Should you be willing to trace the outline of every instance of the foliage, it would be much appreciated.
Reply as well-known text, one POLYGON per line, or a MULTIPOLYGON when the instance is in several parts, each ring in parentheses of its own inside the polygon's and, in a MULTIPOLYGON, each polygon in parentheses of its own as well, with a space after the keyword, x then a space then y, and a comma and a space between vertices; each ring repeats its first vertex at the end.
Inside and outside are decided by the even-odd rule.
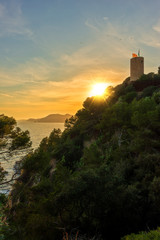
POLYGON ((157 230, 146 232, 142 232, 138 234, 133 234, 123 237, 122 240, 159 240, 160 238, 160 231, 158 228, 157 230))
POLYGON ((8 135, 13 139, 12 142, 11 146, 11 150, 13 150, 20 147, 30 147, 31 145, 30 137, 29 135, 29 131, 23 131, 18 127, 15 128, 16 122, 16 121, 13 117, 9 117, 2 114, 1 116, 0 114, 0 138, 1 136, 0 142, 0 146, 3 147, 6 145, 6 140, 2 139, 4 138, 4 136, 8 135))
MULTIPOLYGON (((10 117, 8 117, 2 114, 1 116, 0 114, 0 147, 4 149, 3 150, 0 154, 7 153, 12 153, 12 150, 16 149, 20 147, 24 147, 22 148, 29 147, 31 144, 28 130, 24 132, 19 128, 14 129, 16 124, 16 122, 14 118, 10 117), (11 137, 12 138, 12 142, 10 150, 6 147, 8 142, 7 142, 11 137)), ((0 239, 4 239, 4 235, 2 234, 1 233, 4 229, 8 231, 8 229, 7 225, 6 225, 1 222, 3 209, 3 204, 4 206, 5 202, 6 199, 4 194, 0 194, 0 235, 0 239)), ((0 184, 1 186, 14 180, 15 180, 14 174, 11 178, 12 179, 6 180, 6 178, 7 172, 1 167, 1 163, 0 166, 0 184)))
POLYGON ((5 135, 10 134, 16 124, 16 122, 14 118, 5 116, 3 114, 1 115, 0 116, 0 137, 3 138, 4 136, 5 135))
POLYGON ((32 143, 31 144, 29 132, 28 130, 24 131, 21 131, 18 127, 18 130, 16 130, 12 133, 12 137, 14 137, 13 141, 12 142, 11 148, 12 150, 16 149, 20 147, 30 147, 32 143))
POLYGON ((5 216, 3 211, 3 207, 6 203, 7 201, 7 197, 3 194, 0 194, 0 240, 3 240, 4 238, 3 232, 4 226, 6 229, 6 225, 5 227, 3 223, 3 219, 5 216))
POLYGON ((143 89, 144 89, 151 86, 158 86, 159 88, 160 84, 160 76, 159 74, 149 73, 150 74, 145 74, 141 76, 138 80, 132 83, 134 87, 136 90, 137 91, 143 91, 143 89))
MULTIPOLYGON (((3 148, 1 147, 6 148, 0 154, 3 154, 3 152, 7 153, 11 153, 12 151, 21 147, 22 148, 30 147, 31 145, 30 137, 29 135, 29 131, 23 131, 18 127, 15 128, 16 122, 16 121, 13 117, 9 117, 2 114, 1 116, 0 114, 0 138, 1 136, 0 143, 0 147, 3 148), (8 139, 11 138, 12 140, 10 149, 4 147, 8 146, 7 145, 7 139, 8 139), (3 138, 7 136, 7 138, 3 138)), ((0 166, 0 185, 4 185, 5 175, 8 173, 0 166)), ((10 180, 12 181, 13 179, 11 178, 10 180)))
POLYGON ((1 162, 0 164, 0 181, 1 183, 4 179, 6 174, 6 170, 5 172, 4 170, 1 166, 1 162))
MULTIPOLYGON (((54 240, 62 239, 64 231, 70 233, 74 229, 87 237, 92 237, 100 234, 105 240, 107 236, 111 235, 114 240, 131 233, 153 229, 160 225, 160 151, 160 93, 157 87, 145 88, 143 84, 144 78, 148 81, 157 79, 159 78, 151 73, 149 76, 143 76, 136 85, 128 85, 125 83, 114 88, 110 97, 106 99, 92 97, 86 99, 81 110, 79 110, 75 116, 66 121, 64 132, 54 129, 48 138, 43 139, 38 149, 34 152, 26 156, 22 163, 22 173, 15 185, 12 191, 12 207, 6 212, 10 231, 6 231, 5 235, 5 239, 40 240, 54 240), (143 94, 139 98, 136 89, 137 86, 143 90, 143 94)), ((124 238, 132 239, 133 235, 124 238)))
POLYGON ((155 91, 157 88, 157 86, 150 86, 146 88, 145 88, 142 93, 141 97, 143 98, 148 96, 152 96, 152 95, 155 91))

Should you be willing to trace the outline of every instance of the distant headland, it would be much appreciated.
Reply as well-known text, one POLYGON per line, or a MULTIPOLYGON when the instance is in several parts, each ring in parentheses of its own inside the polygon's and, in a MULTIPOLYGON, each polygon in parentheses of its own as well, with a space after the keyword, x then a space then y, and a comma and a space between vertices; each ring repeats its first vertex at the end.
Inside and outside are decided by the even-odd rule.
POLYGON ((36 118, 31 118, 24 121, 34 122, 38 122, 51 123, 51 122, 58 123, 64 123, 66 119, 71 117, 73 115, 67 114, 64 115, 60 114, 51 114, 45 117, 41 118, 34 119, 36 118))

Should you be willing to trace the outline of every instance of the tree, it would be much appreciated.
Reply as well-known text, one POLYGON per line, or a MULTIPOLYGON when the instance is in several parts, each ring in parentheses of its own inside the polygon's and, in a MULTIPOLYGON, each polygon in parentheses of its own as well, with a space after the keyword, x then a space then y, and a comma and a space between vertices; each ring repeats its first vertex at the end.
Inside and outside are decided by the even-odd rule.
POLYGON ((1 116, 0 114, 0 137, 2 138, 6 135, 11 133, 16 124, 16 122, 14 118, 13 117, 9 117, 2 114, 1 116))
MULTIPOLYGON (((82 109, 77 112, 76 118, 72 118, 66 122, 66 130, 62 133, 58 130, 54 129, 50 136, 42 141, 39 148, 34 152, 25 157, 21 166, 22 173, 14 185, 14 189, 12 192, 12 206, 9 210, 7 217, 10 230, 10 235, 6 239, 16 239, 52 240, 62 239, 63 231, 70 232, 74 229, 78 229, 82 233, 89 235, 100 233, 104 237, 111 235, 114 240, 133 232, 137 232, 151 229, 156 229, 160 222, 160 163, 160 125, 159 121, 160 111, 160 95, 156 88, 150 89, 151 93, 146 90, 147 94, 140 99, 134 97, 136 92, 132 86, 127 87, 124 85, 114 92, 116 98, 108 104, 106 100, 98 101, 94 98, 89 98, 85 101, 82 109), (87 139, 89 143, 86 147, 85 140, 87 139)), ((145 76, 140 80, 145 80, 145 76)))
MULTIPOLYGON (((30 136, 29 135, 29 131, 22 131, 19 127, 15 128, 16 124, 16 120, 12 117, 9 117, 2 114, 1 116, 0 114, 0 132, 1 148, 5 149, 3 150, 5 151, 1 151, 0 155, 4 154, 5 153, 12 154, 12 151, 16 149, 23 148, 27 148, 31 146, 30 136), (11 144, 9 148, 5 147, 6 145, 7 140, 4 140, 4 139, 7 135, 7 139, 11 139, 12 140, 11 144)), ((5 176, 7 173, 0 165, 0 186, 7 184, 14 181, 17 177, 17 173, 16 171, 8 181, 7 179, 6 181, 5 176)))

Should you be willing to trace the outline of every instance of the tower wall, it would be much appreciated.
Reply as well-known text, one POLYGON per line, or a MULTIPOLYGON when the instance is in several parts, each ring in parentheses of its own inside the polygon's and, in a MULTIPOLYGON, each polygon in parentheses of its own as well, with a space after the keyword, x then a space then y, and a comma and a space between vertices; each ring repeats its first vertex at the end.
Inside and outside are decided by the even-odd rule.
POLYGON ((142 57, 133 57, 135 58, 131 58, 130 61, 130 81, 135 81, 141 77, 144 73, 144 58, 142 57))

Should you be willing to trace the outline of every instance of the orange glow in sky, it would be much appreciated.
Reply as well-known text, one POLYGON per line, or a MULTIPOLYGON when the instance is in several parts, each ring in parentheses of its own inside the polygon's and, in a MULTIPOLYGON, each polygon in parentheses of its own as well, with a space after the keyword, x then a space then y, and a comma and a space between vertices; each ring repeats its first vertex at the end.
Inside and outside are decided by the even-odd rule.
POLYGON ((124 0, 125 4, 122 6, 121 1, 102 1, 102 4, 95 0, 93 5, 90 0, 81 1, 69 0, 53 1, 47 0, 31 1, 19 0, 9 1, 0 1, 0 50, 1 54, 0 63, 0 114, 4 114, 10 117, 13 116, 16 120, 32 118, 39 118, 56 113, 64 114, 68 113, 74 115, 77 111, 83 107, 83 103, 87 97, 92 96, 102 95, 107 86, 115 86, 123 82, 130 74, 129 64, 132 52, 137 53, 138 49, 141 48, 141 52, 145 59, 145 73, 150 72, 156 72, 159 65, 159 54, 160 46, 159 42, 160 32, 160 20, 159 15, 160 1, 148 1, 140 0, 130 1, 124 0), (131 2, 138 2, 139 11, 137 11, 137 4, 131 2), (144 8, 145 3, 145 11, 141 12, 140 9, 144 8), (152 19, 147 17, 152 15, 152 19), (137 25, 140 21, 141 25, 137 25))

